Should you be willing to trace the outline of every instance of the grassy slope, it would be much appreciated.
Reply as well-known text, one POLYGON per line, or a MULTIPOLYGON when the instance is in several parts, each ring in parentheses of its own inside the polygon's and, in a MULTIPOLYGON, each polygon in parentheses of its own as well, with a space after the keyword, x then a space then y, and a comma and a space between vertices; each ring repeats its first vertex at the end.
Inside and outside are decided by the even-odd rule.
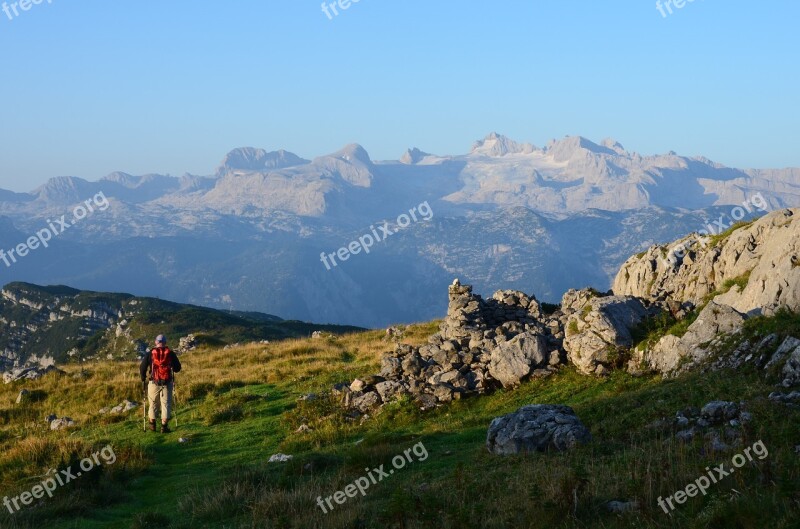
MULTIPOLYGON (((328 389, 332 384, 376 371, 381 352, 391 347, 379 331, 337 338, 290 341, 263 346, 248 346, 235 351, 203 350, 184 356, 185 374, 180 375, 178 401, 180 425, 177 435, 142 434, 141 408, 118 422, 96 417, 96 409, 129 398, 141 401, 133 363, 102 363, 85 367, 90 374, 75 378, 78 368, 69 368, 70 375, 0 388, 0 489, 15 495, 34 484, 26 477, 39 475, 87 447, 111 443, 121 458, 107 473, 82 479, 59 490, 59 496, 12 517, 0 514, 0 527, 109 528, 134 527, 171 527, 175 528, 450 527, 720 527, 730 528, 795 527, 800 514, 800 459, 792 450, 800 441, 799 412, 769 403, 764 397, 774 389, 752 371, 695 375, 672 381, 616 374, 606 380, 581 377, 569 368, 548 380, 527 382, 520 388, 422 413, 409 402, 394 403, 366 422, 348 420, 334 402, 324 399, 297 403, 300 394, 328 389), (694 498, 669 517, 658 508, 655 498, 672 494, 704 474, 706 466, 728 462, 733 453, 707 455, 702 438, 689 445, 677 444, 668 433, 645 426, 688 406, 700 406, 713 399, 747 400, 756 420, 742 433, 744 447, 762 439, 771 452, 767 459, 748 466, 711 489, 707 497, 694 498), (571 404, 593 433, 596 442, 568 454, 536 454, 503 458, 488 455, 483 444, 490 419, 529 403, 571 404), (421 440, 430 454, 426 461, 413 463, 326 516, 315 504, 316 497, 329 495, 353 481, 421 440), (82 425, 75 432, 47 432, 34 422, 50 411, 73 417, 82 425), (620 516, 605 513, 601 504, 612 499, 638 499, 642 512, 620 516), (39 391, 40 401, 21 407, 12 404, 21 386, 39 391), (277 451, 296 455, 292 463, 267 465, 266 460, 277 451), (304 422, 313 432, 293 433, 304 422), (189 444, 177 444, 178 435, 192 439, 189 444), (111 508, 95 507, 112 501, 111 508)), ((435 327, 431 324, 413 328, 405 341, 420 344, 435 327)))

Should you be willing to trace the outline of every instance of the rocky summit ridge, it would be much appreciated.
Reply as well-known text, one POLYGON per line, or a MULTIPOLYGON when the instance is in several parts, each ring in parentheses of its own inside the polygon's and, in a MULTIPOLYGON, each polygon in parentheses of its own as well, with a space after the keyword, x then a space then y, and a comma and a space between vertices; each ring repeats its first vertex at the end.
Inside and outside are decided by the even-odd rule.
POLYGON ((751 223, 743 223, 718 236, 704 238, 696 234, 667 245, 657 245, 628 260, 619 271, 612 290, 604 294, 593 289, 569 290, 558 307, 540 303, 533 295, 505 289, 485 300, 457 279, 450 285, 448 312, 439 329, 423 347, 397 344, 396 349, 383 355, 380 374, 337 386, 334 391, 342 396, 344 404, 360 414, 400 396, 409 396, 426 408, 500 388, 512 387, 529 378, 547 377, 569 363, 584 375, 603 376, 619 368, 635 374, 656 373, 671 376, 690 369, 737 367, 748 361, 777 375, 777 381, 787 388, 800 382, 800 341, 792 337, 779 344, 773 334, 755 343, 736 338, 748 318, 800 311, 800 209, 784 209, 769 214, 751 223), (655 322, 671 324, 674 332, 664 331, 655 336, 645 336, 655 322), (738 344, 730 354, 719 356, 723 345, 738 344))

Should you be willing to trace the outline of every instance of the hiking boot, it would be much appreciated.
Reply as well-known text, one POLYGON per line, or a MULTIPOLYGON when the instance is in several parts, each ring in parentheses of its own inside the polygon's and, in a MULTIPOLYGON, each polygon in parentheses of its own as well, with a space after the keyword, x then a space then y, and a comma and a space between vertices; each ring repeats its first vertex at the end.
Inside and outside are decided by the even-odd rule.
POLYGON ((156 421, 154 420, 150 420, 149 423, 149 429, 154 432, 156 431, 156 421))
POLYGON ((162 434, 171 433, 171 431, 169 428, 167 423, 162 423, 161 428, 161 432, 162 434))

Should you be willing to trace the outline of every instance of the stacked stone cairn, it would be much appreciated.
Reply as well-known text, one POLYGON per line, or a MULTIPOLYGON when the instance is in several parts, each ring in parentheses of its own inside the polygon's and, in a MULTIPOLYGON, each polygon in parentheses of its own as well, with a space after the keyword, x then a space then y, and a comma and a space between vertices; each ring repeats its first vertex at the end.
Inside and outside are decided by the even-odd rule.
POLYGON ((517 291, 505 290, 496 292, 491 299, 485 300, 472 292, 472 287, 456 280, 449 288, 449 304, 447 316, 441 325, 439 332, 430 337, 428 344, 418 347, 398 343, 394 352, 384 353, 380 375, 354 381, 349 385, 339 385, 334 391, 342 396, 346 406, 361 413, 405 395, 417 401, 423 409, 471 396, 485 393, 501 387, 512 387, 530 377, 544 377, 554 373, 565 360, 561 347, 564 337, 560 311, 548 316, 544 315, 536 298, 517 291))

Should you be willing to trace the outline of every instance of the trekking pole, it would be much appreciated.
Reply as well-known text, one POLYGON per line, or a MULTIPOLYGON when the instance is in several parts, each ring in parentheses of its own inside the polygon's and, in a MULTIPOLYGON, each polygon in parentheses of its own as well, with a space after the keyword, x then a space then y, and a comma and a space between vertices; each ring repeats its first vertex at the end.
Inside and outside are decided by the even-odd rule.
POLYGON ((143 381, 142 385, 143 391, 143 400, 142 404, 143 412, 143 431, 146 432, 147 430, 147 390, 146 392, 147 382, 143 381))
POLYGON ((177 384, 175 375, 174 370, 172 374, 173 380, 173 404, 175 415, 175 428, 178 429, 178 424, 177 401, 177 384))

